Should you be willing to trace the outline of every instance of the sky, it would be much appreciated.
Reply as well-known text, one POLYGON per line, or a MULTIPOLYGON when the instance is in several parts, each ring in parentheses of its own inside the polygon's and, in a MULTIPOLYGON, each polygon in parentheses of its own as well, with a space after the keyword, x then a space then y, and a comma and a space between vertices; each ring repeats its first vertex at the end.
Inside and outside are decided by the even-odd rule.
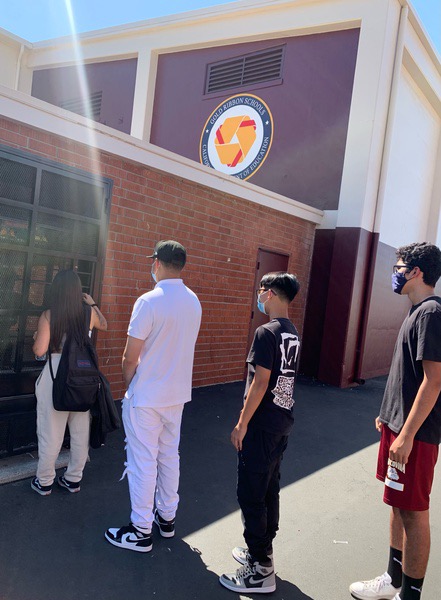
MULTIPOLYGON (((78 33, 192 10, 220 4, 229 4, 235 0, 122 0, 62 0, 0 0, 0 27, 29 41, 34 42, 70 34, 71 30, 68 7, 71 6, 76 28, 78 33)), ((438 52, 441 56, 441 0, 410 0, 438 52)))

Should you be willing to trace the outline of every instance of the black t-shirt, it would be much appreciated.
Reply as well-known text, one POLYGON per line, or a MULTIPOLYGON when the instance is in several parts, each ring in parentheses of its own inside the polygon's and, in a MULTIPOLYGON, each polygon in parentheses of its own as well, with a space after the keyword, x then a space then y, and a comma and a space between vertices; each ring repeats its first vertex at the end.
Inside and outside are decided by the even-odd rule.
POLYGON ((283 435, 289 435, 293 425, 293 393, 299 358, 300 342, 297 330, 290 320, 285 318, 278 318, 257 328, 247 360, 248 366, 248 375, 245 393, 245 399, 254 377, 256 365, 271 370, 268 387, 260 404, 250 421, 250 426, 256 426, 266 431, 283 435))
MULTIPOLYGON (((422 360, 441 362, 441 298, 432 296, 411 308, 401 327, 395 347, 392 362, 379 417, 382 422, 387 424, 391 430, 396 433, 400 432, 409 414, 424 376, 422 360)), ((435 406, 416 434, 415 439, 428 443, 439 444, 441 440, 441 393, 435 406)))

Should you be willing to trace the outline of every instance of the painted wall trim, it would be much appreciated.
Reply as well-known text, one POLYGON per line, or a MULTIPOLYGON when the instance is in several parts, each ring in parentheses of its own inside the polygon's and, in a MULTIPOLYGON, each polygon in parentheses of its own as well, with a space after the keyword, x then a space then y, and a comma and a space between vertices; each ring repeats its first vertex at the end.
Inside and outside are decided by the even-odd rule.
POLYGON ((75 114, 6 87, 0 85, 0 115, 14 120, 72 140, 162 171, 249 201, 295 216, 318 225, 323 220, 323 211, 314 208, 230 176, 224 174, 168 151, 75 114))
POLYGON ((383 205, 385 201, 385 190, 387 178, 387 167, 389 163, 396 108, 397 98, 405 41, 406 28, 408 19, 408 7, 404 5, 401 9, 394 64, 391 87, 384 140, 379 178, 378 191, 376 204, 373 215, 372 232, 380 232, 383 205))
POLYGON ((28 49, 32 49, 34 44, 0 27, 0 42, 19 46, 23 45, 28 49))
POLYGON ((338 214, 338 210, 325 210, 322 222, 318 225, 317 229, 329 229, 334 230, 337 226, 338 214))

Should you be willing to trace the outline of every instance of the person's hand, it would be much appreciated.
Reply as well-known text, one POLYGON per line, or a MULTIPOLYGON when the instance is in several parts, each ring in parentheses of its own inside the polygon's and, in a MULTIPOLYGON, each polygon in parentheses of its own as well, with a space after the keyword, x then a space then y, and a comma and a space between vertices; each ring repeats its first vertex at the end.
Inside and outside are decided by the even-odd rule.
POLYGON ((247 431, 247 425, 241 425, 237 424, 233 430, 230 437, 231 442, 238 452, 242 450, 242 443, 247 431))
POLYGON ((409 457, 413 447, 413 438, 404 437, 400 433, 390 446, 389 453, 389 458, 394 461, 398 463, 403 465, 407 464, 409 457))
POLYGON ((375 426, 378 432, 379 431, 381 433, 383 425, 384 424, 380 421, 379 417, 376 417, 375 422, 375 426))
POLYGON ((87 293, 83 293, 83 301, 90 306, 93 304, 95 304, 95 302, 92 297, 88 294, 87 293))

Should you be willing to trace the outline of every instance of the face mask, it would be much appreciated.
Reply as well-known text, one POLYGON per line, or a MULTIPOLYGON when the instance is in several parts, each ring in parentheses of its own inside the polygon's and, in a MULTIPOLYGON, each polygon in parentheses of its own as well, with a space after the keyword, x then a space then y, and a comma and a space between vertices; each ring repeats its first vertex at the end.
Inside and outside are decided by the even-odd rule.
POLYGON ((262 314, 267 314, 265 308, 265 303, 267 302, 261 302, 260 298, 270 290, 267 290, 258 296, 257 302, 257 306, 260 312, 264 313, 262 314))
POLYGON ((408 281, 405 276, 405 273, 404 273, 397 272, 392 274, 392 288, 395 293, 400 294, 403 288, 407 282, 408 281))
POLYGON ((152 279, 153 279, 155 283, 157 283, 157 279, 156 274, 153 270, 154 266, 154 263, 152 266, 151 273, 152 279))

